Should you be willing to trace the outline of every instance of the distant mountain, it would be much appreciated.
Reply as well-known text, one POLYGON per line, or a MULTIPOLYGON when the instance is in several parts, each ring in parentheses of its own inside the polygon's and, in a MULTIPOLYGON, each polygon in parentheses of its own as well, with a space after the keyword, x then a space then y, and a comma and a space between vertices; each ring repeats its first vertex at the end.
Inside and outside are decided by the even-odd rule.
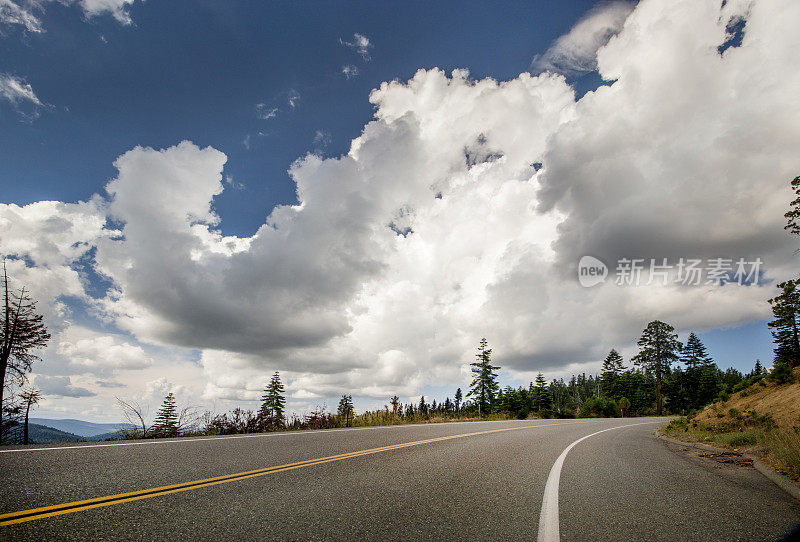
POLYGON ((125 429, 133 428, 132 424, 122 423, 96 423, 73 419, 56 419, 30 418, 30 422, 57 430, 66 433, 70 433, 82 437, 88 437, 99 436, 125 429))
POLYGON ((29 440, 30 444, 72 443, 85 441, 86 438, 70 433, 65 432, 42 425, 33 423, 29 423, 29 440))

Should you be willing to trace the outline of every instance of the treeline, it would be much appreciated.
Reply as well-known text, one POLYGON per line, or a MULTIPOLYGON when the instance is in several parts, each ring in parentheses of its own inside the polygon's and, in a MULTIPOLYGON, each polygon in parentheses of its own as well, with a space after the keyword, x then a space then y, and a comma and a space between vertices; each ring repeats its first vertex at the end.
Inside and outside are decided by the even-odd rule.
POLYGON ((601 375, 574 375, 567 381, 559 379, 548 382, 541 373, 527 386, 499 388, 497 376, 498 366, 492 365, 491 351, 485 338, 481 340, 472 369, 474 379, 465 395, 460 387, 443 401, 427 400, 424 396, 414 403, 403 403, 394 395, 383 408, 356 414, 351 395, 342 395, 335 413, 322 405, 303 415, 286 413, 284 387, 277 371, 264 391, 260 408, 254 411, 238 408, 222 414, 206 413, 196 415, 188 409, 178 410, 172 393, 167 396, 152 425, 148 428, 141 413, 126 402, 120 402, 128 418, 139 428, 126 432, 126 438, 154 438, 184 435, 223 435, 288 430, 323 429, 482 419, 507 419, 644 416, 662 413, 686 415, 766 378, 784 381, 793 375, 787 365, 777 364, 770 374, 757 359, 752 371, 746 374, 732 368, 721 370, 711 357, 702 341, 692 332, 684 345, 679 342, 672 326, 656 320, 646 327, 639 341, 640 352, 631 358, 629 368, 621 355, 613 348, 605 358, 601 375))

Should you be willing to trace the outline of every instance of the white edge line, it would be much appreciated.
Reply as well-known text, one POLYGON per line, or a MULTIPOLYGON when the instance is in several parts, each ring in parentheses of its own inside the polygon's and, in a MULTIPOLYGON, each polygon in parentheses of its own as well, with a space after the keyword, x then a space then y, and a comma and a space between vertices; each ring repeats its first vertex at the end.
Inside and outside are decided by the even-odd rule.
POLYGON ((558 497, 560 476, 563 464, 567 455, 572 448, 582 441, 591 437, 607 431, 635 426, 663 422, 662 420, 622 425, 601 430, 576 440, 564 449, 551 468, 546 484, 543 497, 539 523, 537 542, 560 542, 558 497))
MULTIPOLYGON (((186 437, 170 439, 161 439, 143 440, 132 442, 122 442, 102 444, 92 444, 65 446, 57 446, 34 448, 21 448, 9 450, 0 450, 0 453, 12 453, 80 449, 143 445, 186 443, 205 441, 214 441, 247 438, 288 436, 334 432, 342 432, 375 429, 405 428, 425 426, 433 427, 437 426, 457 424, 490 423, 505 423, 525 420, 487 420, 471 422, 446 422, 423 424, 403 424, 354 428, 321 429, 309 430, 283 431, 238 435, 203 437, 186 437)), ((545 421, 558 422, 557 418, 552 420, 527 420, 540 422, 545 421)))

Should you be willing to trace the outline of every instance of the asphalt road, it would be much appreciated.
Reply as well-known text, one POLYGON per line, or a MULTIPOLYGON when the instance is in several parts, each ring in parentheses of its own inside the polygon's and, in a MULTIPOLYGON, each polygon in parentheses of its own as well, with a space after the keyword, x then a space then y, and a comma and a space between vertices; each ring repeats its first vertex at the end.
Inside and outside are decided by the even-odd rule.
POLYGON ((23 520, 0 528, 0 536, 10 540, 503 540, 536 540, 544 518, 543 536, 560 535, 560 540, 743 540, 776 540, 800 519, 800 504, 756 471, 703 457, 654 437, 659 421, 650 419, 560 420, 461 423, 154 441, 125 445, 88 445, 0 453, 0 523, 23 520), (562 455, 563 462, 553 495, 553 466, 562 455), (86 500, 92 501, 64 508, 38 509, 86 500), (154 494, 128 493, 164 487, 154 494), (550 501, 542 514, 546 484, 550 501), (571 448, 565 457, 561 454, 575 441, 587 436, 571 448), (207 480, 242 473, 239 477, 207 480))

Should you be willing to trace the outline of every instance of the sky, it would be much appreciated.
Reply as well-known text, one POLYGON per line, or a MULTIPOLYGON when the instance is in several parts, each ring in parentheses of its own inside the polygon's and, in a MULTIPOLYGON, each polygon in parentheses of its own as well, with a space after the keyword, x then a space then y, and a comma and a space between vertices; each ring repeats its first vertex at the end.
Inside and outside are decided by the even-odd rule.
POLYGON ((118 422, 115 397, 137 400, 153 414, 166 393, 174 392, 181 404, 217 411, 255 407, 272 372, 281 371, 291 409, 299 414, 352 393, 358 410, 381 407, 396 393, 404 402, 425 396, 439 400, 470 383, 469 366, 481 337, 487 337, 504 385, 524 385, 542 371, 548 379, 598 371, 607 352, 615 347, 629 360, 646 323, 657 318, 673 324, 683 341, 692 330, 699 334, 720 366, 749 371, 757 358, 771 364, 770 305, 776 283, 796 275, 798 241, 782 229, 792 195, 788 181, 798 174, 800 62, 793 22, 800 19, 800 5, 789 0, 550 2, 230 2, 139 0, 0 0, 0 246, 13 286, 29 288, 53 336, 30 378, 44 394, 37 416, 118 422))

